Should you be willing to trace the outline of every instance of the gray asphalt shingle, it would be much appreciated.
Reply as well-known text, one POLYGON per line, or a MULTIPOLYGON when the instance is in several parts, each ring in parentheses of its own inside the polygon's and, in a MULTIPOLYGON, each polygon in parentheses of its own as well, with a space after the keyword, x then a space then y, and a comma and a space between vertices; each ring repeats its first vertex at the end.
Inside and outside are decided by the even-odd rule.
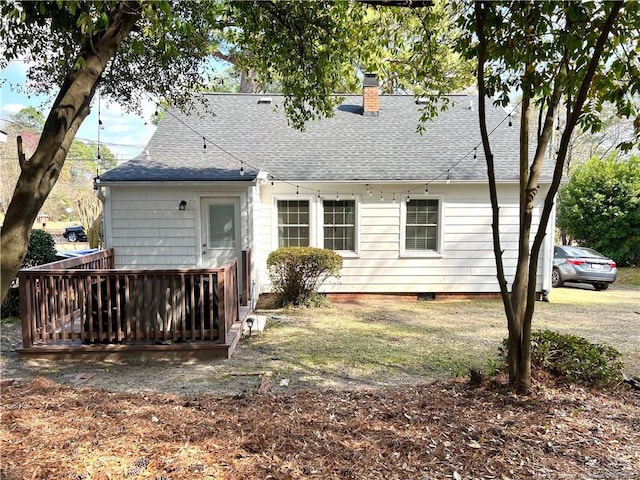
MULTIPOLYGON (((486 181, 486 167, 481 145, 477 150, 477 161, 473 162, 473 150, 480 142, 477 107, 477 98, 463 95, 452 96, 453 106, 425 125, 426 129, 422 135, 417 132, 420 113, 414 97, 402 95, 381 96, 379 117, 362 117, 362 95, 347 95, 335 112, 335 116, 308 123, 304 132, 289 127, 282 109, 283 96, 269 95, 273 104, 259 104, 257 100, 268 95, 230 94, 204 94, 215 115, 205 113, 200 102, 189 115, 173 110, 164 117, 146 148, 148 152, 103 175, 101 180, 106 182, 135 181, 237 181, 254 179, 259 170, 264 170, 277 180, 296 181, 357 181, 366 182, 421 181, 444 180, 449 169, 451 181, 486 181), (240 175, 241 160, 246 174, 240 175), (207 138, 207 149, 203 148, 203 137, 207 138)), ((513 128, 508 128, 507 111, 487 103, 487 123, 489 131, 497 127, 490 137, 495 159, 497 180, 514 181, 518 179, 519 132, 515 116, 513 128)))

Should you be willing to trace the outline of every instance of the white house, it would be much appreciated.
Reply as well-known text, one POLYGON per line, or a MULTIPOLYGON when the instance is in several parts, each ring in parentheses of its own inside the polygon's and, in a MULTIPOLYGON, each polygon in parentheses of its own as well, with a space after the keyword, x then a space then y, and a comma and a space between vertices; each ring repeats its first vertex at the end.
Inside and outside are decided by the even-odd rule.
MULTIPOLYGON (((323 289, 334 294, 409 294, 427 298, 443 294, 478 294, 498 292, 491 229, 491 213, 485 164, 478 127, 477 98, 462 95, 449 97, 454 105, 427 124, 423 135, 417 132, 421 105, 410 95, 378 95, 378 83, 366 77, 363 95, 346 95, 333 117, 310 122, 303 133, 288 126, 282 107, 284 98, 278 95, 202 94, 190 115, 171 110, 160 123, 144 154, 102 175, 98 181, 105 193, 105 243, 115 251, 117 266, 128 268, 191 268, 216 266, 251 249, 255 293, 270 292, 266 263, 267 255, 280 246, 309 245, 334 249, 345 258, 341 278, 323 289)), ((501 238, 508 281, 512 281, 517 255, 518 225, 518 124, 502 108, 488 107, 487 120, 495 157, 500 205, 501 238)), ((554 223, 552 218, 539 264, 537 291, 550 289, 554 223)), ((540 184, 541 195, 546 191, 551 174, 546 171, 540 184)))

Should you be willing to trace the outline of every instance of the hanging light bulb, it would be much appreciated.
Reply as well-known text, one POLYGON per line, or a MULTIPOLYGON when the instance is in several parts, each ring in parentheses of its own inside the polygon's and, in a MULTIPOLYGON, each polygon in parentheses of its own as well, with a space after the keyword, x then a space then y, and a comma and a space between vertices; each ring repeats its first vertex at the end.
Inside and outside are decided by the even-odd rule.
POLYGON ((319 190, 318 189, 317 198, 319 201, 321 198, 321 194, 319 190))
POLYGON ((203 149, 206 150, 207 148, 206 139, 203 135, 202 139, 203 137, 203 149))
POLYGON ((509 118, 508 126, 511 127, 513 126, 511 114, 510 112, 508 116, 509 118))
POLYGON ((371 188, 369 184, 367 184, 366 187, 367 194, 370 196, 372 195, 372 192, 371 188))
POLYGON ((99 127, 100 129, 104 129, 104 125, 102 120, 100 118, 99 121, 99 127))
POLYGON ((354 193, 352 190, 351 195, 351 199, 354 199, 354 193))
POLYGON ((557 120, 556 131, 559 131, 560 129, 560 118, 558 114, 557 120))
POLYGON ((392 195, 392 202, 395 203, 396 203, 396 199, 395 194, 394 192, 392 195))
POLYGON ((450 184, 450 173, 448 169, 447 171, 446 184, 450 184))
POLYGON ((476 163, 477 159, 477 145, 475 148, 474 146, 473 162, 474 163, 476 163))
POLYGON ((406 199, 406 203, 409 203, 411 200, 410 195, 410 191, 408 191, 406 199))
POLYGON ((299 196, 299 186, 296 186, 296 196, 299 196))
POLYGON ((383 202, 384 200, 383 194, 381 191, 380 201, 383 202))
POLYGON ((241 176, 244 176, 245 173, 243 165, 243 162, 241 162, 240 173, 241 176))
POLYGON ((340 199, 339 194, 340 193, 336 192, 336 201, 339 201, 340 199))
POLYGON ((425 196, 428 196, 429 194, 429 189, 427 184, 425 187, 425 196))

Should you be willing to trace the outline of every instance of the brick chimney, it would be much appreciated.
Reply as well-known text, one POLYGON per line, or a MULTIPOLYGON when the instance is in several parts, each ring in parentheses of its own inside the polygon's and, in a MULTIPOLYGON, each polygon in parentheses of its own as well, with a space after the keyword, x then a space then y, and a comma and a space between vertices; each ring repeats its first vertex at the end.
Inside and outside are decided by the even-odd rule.
POLYGON ((375 73, 365 73, 363 84, 363 116, 377 117, 379 114, 379 86, 377 76, 375 73))

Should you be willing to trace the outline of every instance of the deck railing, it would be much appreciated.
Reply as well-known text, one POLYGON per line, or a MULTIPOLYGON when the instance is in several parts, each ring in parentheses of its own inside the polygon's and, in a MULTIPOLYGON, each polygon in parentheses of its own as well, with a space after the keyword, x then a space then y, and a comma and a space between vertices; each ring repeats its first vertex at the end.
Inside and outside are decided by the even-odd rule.
POLYGON ((20 271, 20 287, 21 315, 24 348, 42 345, 63 344, 127 343, 140 344, 169 343, 183 341, 205 341, 225 344, 232 324, 239 319, 239 301, 237 279, 237 259, 216 269, 187 269, 151 270, 115 269, 113 249, 20 271))

